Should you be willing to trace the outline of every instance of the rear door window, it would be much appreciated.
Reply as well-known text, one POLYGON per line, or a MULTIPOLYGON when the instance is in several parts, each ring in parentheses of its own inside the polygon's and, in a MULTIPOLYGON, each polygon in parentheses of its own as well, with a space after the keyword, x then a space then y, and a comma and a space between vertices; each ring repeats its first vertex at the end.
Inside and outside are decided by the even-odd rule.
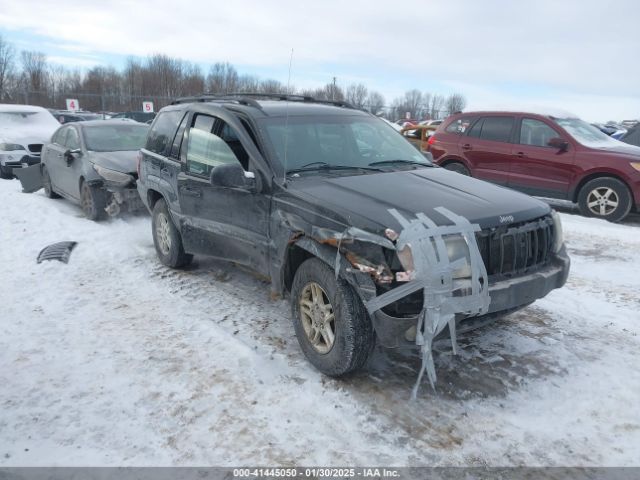
POLYGON ((179 110, 174 110, 159 113, 147 137, 146 149, 157 154, 164 155, 168 154, 180 122, 182 118, 183 112, 179 110))
POLYGON ((484 140, 502 142, 507 143, 511 141, 511 135, 515 121, 514 117, 508 116, 491 116, 483 119, 479 137, 484 140))

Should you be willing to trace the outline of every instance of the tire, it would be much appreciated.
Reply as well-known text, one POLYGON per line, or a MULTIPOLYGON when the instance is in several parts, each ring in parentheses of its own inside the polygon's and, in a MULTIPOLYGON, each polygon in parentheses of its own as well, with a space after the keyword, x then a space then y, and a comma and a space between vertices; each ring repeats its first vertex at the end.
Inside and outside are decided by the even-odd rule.
POLYGON ((319 259, 313 258, 304 262, 296 271, 291 292, 291 306, 295 331, 301 349, 312 365, 328 376, 339 377, 359 369, 364 366, 371 354, 375 345, 375 334, 369 317, 361 301, 350 285, 340 278, 336 280, 334 271, 319 259), (313 300, 317 293, 322 302, 318 303, 313 300), (319 307, 324 303, 324 315, 319 307), (333 333, 333 343, 329 340, 333 333), (332 316, 333 320, 325 323, 332 316), (319 308, 313 308, 314 303, 319 308), (314 327, 314 317, 317 323, 314 327), (323 327, 316 328, 321 323, 323 327), (313 338, 318 339, 314 344, 313 338))
POLYGON ((42 180, 44 192, 46 197, 51 199, 60 198, 60 197, 53 189, 49 173, 46 165, 42 165, 42 180))
POLYGON ((471 176, 471 174, 468 168, 463 164, 459 162, 448 162, 450 163, 445 164, 443 168, 466 176, 471 176))
POLYGON ((154 204, 152 215, 152 231, 154 244, 158 257, 163 264, 172 268, 178 268, 183 267, 191 263, 193 255, 185 253, 183 246, 181 237, 179 232, 173 223, 166 203, 164 199, 160 199, 154 204))
POLYGON ((95 221, 99 221, 105 219, 106 217, 107 192, 100 187, 93 186, 83 181, 81 182, 80 188, 81 206, 86 218, 95 221))
POLYGON ((5 167, 0 166, 0 179, 13 179, 14 176, 11 170, 5 167))
POLYGON ((618 179, 609 177, 600 177, 592 180, 586 183, 580 190, 578 196, 578 204, 580 211, 584 216, 600 218, 608 220, 612 222, 619 222, 627 216, 632 206, 632 196, 627 186, 618 179))

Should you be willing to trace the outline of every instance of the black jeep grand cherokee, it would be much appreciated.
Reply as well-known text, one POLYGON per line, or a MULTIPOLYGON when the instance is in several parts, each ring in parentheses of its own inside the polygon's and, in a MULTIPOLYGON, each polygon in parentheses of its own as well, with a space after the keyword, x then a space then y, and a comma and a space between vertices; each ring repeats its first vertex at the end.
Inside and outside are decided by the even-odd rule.
MULTIPOLYGON (((290 293, 295 329, 301 347, 312 364, 328 375, 339 376, 364 365, 377 338, 382 345, 392 347, 415 344, 417 320, 425 307, 428 292, 416 291, 373 311, 366 308, 368 302, 410 281, 413 261, 394 245, 404 227, 397 214, 409 219, 425 214, 436 227, 451 224, 440 206, 477 225, 475 255, 488 282, 490 303, 479 315, 456 313, 455 320, 460 332, 525 306, 565 283, 570 268, 558 217, 547 204, 519 193, 436 167, 381 119, 339 103, 319 102, 307 97, 279 96, 264 100, 265 96, 239 95, 223 97, 204 96, 178 100, 158 113, 140 155, 138 191, 151 213, 153 238, 159 259, 169 267, 182 267, 190 262, 194 253, 208 255, 243 264, 271 278, 272 294, 290 293)), ((469 258, 470 248, 467 243, 445 240, 448 255, 469 258)), ((464 271, 449 272, 449 279, 465 277, 464 271)))

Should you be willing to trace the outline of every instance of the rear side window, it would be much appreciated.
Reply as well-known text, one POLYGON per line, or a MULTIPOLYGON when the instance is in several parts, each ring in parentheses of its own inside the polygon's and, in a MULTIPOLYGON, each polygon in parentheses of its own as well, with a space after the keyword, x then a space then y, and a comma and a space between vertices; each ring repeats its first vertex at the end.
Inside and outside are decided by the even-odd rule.
POLYGON ((174 138, 179 123, 182 118, 183 112, 179 110, 173 110, 159 113, 151 129, 147 138, 146 149, 157 154, 165 155, 169 153, 169 149, 174 138))
MULTIPOLYGON (((511 135, 514 123, 514 117, 508 117, 495 116, 491 117, 484 117, 479 135, 479 138, 490 141, 505 142, 511 142, 511 135)), ((474 128, 473 134, 476 133, 474 128)))
POLYGON ((463 117, 455 120, 446 127, 445 131, 448 133, 461 134, 468 130, 469 126, 473 124, 477 117, 463 117))

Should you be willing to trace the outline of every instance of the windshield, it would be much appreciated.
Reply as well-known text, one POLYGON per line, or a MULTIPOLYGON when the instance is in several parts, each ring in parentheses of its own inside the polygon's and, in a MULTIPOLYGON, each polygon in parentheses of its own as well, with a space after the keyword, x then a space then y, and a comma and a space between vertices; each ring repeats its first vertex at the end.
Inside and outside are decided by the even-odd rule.
POLYGON ((4 127, 21 126, 29 126, 58 127, 59 123, 55 119, 50 113, 43 111, 17 111, 15 112, 0 112, 0 126, 4 127))
POLYGON ((300 116, 269 118, 262 121, 274 154, 276 158, 287 172, 303 168, 317 166, 334 166, 362 168, 389 162, 389 168, 400 168, 404 165, 416 163, 431 165, 421 153, 392 128, 380 119, 364 116, 300 116))
POLYGON ((83 128, 85 142, 87 150, 100 152, 113 151, 132 151, 139 150, 145 143, 148 130, 148 126, 132 124, 121 124, 117 125, 105 125, 86 127, 83 128))
POLYGON ((599 148, 615 147, 620 146, 620 142, 610 137, 595 127, 582 120, 575 118, 558 118, 554 119, 556 123, 567 131, 573 138, 581 144, 588 147, 599 148))

